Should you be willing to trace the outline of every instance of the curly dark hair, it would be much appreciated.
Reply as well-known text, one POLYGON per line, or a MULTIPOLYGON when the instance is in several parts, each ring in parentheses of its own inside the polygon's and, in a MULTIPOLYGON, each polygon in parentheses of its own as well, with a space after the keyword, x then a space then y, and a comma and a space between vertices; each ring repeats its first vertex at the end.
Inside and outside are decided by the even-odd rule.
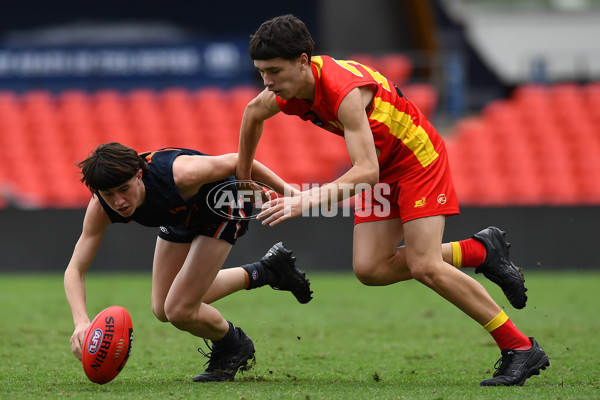
POLYGON ((280 57, 287 60, 292 60, 298 58, 301 54, 306 53, 310 60, 314 47, 314 42, 309 31, 303 22, 299 19, 291 14, 279 16, 264 22, 251 37, 249 49, 250 57, 254 60, 266 60, 280 57))
POLYGON ((89 188, 92 193, 98 194, 99 191, 106 190, 119 186, 126 182, 135 176, 140 169, 145 173, 150 169, 147 162, 133 149, 116 142, 113 142, 99 145, 86 159, 76 164, 81 170, 82 176, 81 181, 89 188))

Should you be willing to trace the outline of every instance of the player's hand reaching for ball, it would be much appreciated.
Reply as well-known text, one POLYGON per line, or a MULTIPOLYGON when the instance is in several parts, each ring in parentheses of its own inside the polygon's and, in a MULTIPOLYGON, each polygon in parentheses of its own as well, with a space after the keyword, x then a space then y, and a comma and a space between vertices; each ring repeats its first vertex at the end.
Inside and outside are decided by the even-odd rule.
POLYGON ((86 323, 81 323, 76 326, 70 341, 72 353, 81 361, 82 357, 82 344, 84 340, 85 336, 87 330, 90 325, 89 321, 86 323))

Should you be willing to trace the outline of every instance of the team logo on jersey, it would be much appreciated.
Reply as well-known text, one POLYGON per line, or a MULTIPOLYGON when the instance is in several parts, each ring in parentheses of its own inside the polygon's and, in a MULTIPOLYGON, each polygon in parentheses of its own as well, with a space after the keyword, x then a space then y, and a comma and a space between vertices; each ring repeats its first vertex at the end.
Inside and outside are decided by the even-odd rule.
POLYGON ((415 203, 414 208, 422 208, 427 204, 426 199, 426 197, 422 197, 420 200, 416 200, 415 203))
POLYGON ((439 194, 437 198, 438 203, 442 205, 446 203, 447 202, 447 198, 445 194, 439 194))

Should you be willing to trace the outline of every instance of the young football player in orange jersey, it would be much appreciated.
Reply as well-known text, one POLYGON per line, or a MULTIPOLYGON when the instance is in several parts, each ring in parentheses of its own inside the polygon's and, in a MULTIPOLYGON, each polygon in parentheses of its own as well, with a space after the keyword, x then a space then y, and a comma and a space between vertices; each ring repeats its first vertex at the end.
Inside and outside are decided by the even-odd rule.
POLYGON ((265 203, 259 216, 265 224, 273 225, 302 215, 305 210, 314 206, 326 206, 357 193, 355 212, 353 263, 355 276, 366 285, 387 285, 413 278, 435 291, 485 328, 499 345, 503 360, 491 379, 482 380, 481 386, 521 385, 532 375, 549 365, 548 357, 536 341, 522 334, 478 282, 454 267, 473 267, 501 287, 514 307, 523 308, 526 302, 524 281, 519 269, 510 261, 504 232, 492 226, 464 241, 442 244, 446 216, 458 214, 459 210, 443 140, 421 112, 395 85, 371 67, 347 60, 336 60, 327 56, 312 56, 314 42, 304 23, 292 15, 284 15, 264 22, 251 38, 249 51, 266 89, 248 104, 242 118, 236 174, 239 179, 250 179, 253 159, 260 139, 265 121, 280 112, 297 116, 342 137, 345 141, 353 166, 334 182, 291 196, 265 203), (353 189, 366 184, 372 189, 363 191, 353 189))

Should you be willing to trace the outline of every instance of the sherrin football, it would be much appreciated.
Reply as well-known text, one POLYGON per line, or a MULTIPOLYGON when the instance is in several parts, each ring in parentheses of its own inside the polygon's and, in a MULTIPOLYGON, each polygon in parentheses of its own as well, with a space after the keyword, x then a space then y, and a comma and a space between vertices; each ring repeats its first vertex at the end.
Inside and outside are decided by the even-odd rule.
POLYGON ((130 354, 133 337, 132 321, 127 310, 120 306, 111 306, 100 312, 91 323, 86 333, 82 348, 82 363, 85 374, 93 383, 102 384, 110 382, 121 372, 127 361, 130 354))

